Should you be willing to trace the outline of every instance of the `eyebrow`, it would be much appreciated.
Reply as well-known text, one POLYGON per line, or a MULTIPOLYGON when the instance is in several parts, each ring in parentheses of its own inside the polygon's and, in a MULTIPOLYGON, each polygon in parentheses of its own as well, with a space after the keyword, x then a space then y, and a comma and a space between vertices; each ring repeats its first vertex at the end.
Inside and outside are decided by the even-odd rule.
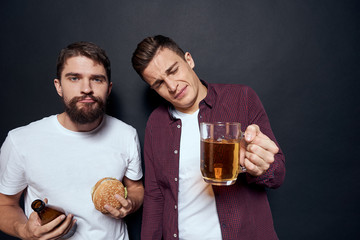
POLYGON ((79 76, 82 74, 71 72, 70 73, 66 73, 65 76, 65 77, 72 76, 79 76))
POLYGON ((172 71, 176 64, 177 66, 178 62, 176 62, 173 64, 165 71, 167 75, 169 75, 171 71, 172 71))
MULTIPOLYGON (((106 76, 102 74, 93 74, 95 75, 91 75, 91 77, 92 79, 97 78, 101 78, 106 79, 106 76)), ((82 75, 82 74, 79 73, 69 72, 70 73, 66 73, 65 76, 66 77, 70 76, 74 76, 78 77, 82 75)))
POLYGON ((96 75, 91 75, 91 78, 102 78, 106 80, 106 76, 101 74, 94 74, 96 75))
MULTIPOLYGON (((170 66, 165 72, 168 76, 171 72, 172 72, 174 67, 179 63, 177 61, 170 66)), ((150 87, 150 88, 154 88, 154 86, 155 86, 160 82, 164 80, 158 79, 157 79, 150 87)))
POLYGON ((154 87, 159 84, 162 80, 158 79, 151 85, 150 84, 150 88, 152 89, 156 88, 154 87))

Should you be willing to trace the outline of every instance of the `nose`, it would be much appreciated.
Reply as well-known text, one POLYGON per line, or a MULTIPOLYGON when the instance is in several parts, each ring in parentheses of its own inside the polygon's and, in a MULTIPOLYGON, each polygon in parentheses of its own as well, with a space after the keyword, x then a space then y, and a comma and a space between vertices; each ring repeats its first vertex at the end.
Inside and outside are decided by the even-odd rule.
POLYGON ((89 79, 85 79, 82 81, 81 92, 84 94, 89 94, 93 93, 91 82, 89 79))
POLYGON ((165 81, 169 92, 176 92, 178 85, 178 84, 176 80, 173 80, 169 78, 168 77, 165 81))

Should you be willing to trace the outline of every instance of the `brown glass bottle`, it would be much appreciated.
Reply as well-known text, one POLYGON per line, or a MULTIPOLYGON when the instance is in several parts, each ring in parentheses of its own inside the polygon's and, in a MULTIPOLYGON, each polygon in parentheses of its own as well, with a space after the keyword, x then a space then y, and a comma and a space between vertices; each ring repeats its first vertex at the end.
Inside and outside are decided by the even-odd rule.
MULTIPOLYGON (((34 211, 37 212, 41 220, 41 224, 43 225, 53 220, 59 216, 61 215, 65 215, 65 214, 62 210, 50 205, 47 205, 46 203, 39 199, 37 199, 32 202, 31 206, 34 211)), ((75 232, 77 228, 77 224, 75 223, 68 233, 67 233, 60 238, 62 239, 66 239, 72 236, 75 232)))
POLYGON ((61 215, 65 215, 65 213, 60 210, 45 204, 46 203, 39 199, 37 199, 32 202, 31 206, 34 211, 37 212, 41 220, 41 224, 43 225, 53 220, 57 217, 61 215))

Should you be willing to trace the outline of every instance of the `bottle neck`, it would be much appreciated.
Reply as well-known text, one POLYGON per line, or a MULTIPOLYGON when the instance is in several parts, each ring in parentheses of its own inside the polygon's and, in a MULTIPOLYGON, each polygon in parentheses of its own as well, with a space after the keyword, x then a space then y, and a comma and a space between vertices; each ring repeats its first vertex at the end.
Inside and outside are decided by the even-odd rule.
POLYGON ((31 205, 32 209, 36 212, 40 212, 44 209, 46 204, 41 200, 39 199, 35 200, 34 200, 31 205))

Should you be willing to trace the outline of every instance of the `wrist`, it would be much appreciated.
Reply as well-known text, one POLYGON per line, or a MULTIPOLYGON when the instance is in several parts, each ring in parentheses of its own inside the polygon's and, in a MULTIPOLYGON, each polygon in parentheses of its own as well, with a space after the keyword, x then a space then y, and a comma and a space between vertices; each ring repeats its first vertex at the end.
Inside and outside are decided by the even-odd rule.
POLYGON ((129 211, 129 215, 130 214, 136 211, 135 208, 136 208, 136 204, 131 197, 130 198, 128 195, 127 200, 129 203, 129 204, 131 207, 129 211))
POLYGON ((28 239, 28 237, 26 233, 26 223, 18 222, 20 223, 14 224, 14 229, 17 236, 22 239, 28 239))

